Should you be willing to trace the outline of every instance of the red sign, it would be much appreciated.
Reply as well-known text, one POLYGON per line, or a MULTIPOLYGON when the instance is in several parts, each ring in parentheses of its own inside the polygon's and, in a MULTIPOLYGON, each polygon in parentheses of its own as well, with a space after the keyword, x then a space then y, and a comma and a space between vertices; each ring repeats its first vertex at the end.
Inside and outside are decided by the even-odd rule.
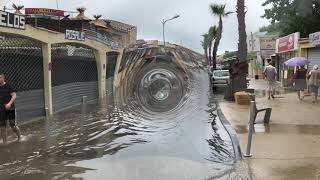
POLYGON ((51 71, 52 69, 52 65, 51 61, 48 65, 48 71, 51 71))
POLYGON ((43 14, 51 16, 64 16, 64 11, 60 10, 51 9, 43 8, 25 8, 25 14, 29 15, 36 14, 43 14))
POLYGON ((293 33, 295 34, 291 34, 287 36, 277 39, 277 51, 275 52, 279 53, 286 52, 290 51, 297 50, 298 47, 297 46, 299 37, 299 33, 293 33))

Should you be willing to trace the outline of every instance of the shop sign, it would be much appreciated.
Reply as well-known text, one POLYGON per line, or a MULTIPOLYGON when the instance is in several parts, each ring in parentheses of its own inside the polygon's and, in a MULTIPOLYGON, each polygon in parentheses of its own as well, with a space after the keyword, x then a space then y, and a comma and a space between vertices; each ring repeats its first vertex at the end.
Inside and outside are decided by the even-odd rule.
POLYGON ((320 45, 320 32, 317 32, 309 35, 309 40, 312 45, 316 46, 320 45))
POLYGON ((65 39, 72 40, 85 41, 85 33, 83 32, 78 31, 70 30, 67 29, 65 35, 65 39))
POLYGON ((58 16, 63 17, 64 15, 64 11, 60 10, 53 9, 41 8, 25 8, 25 14, 28 15, 32 15, 36 14, 40 15, 39 14, 51 16, 58 16))
POLYGON ((260 37, 260 49, 263 50, 275 50, 276 46, 276 38, 272 37, 260 37))
POLYGON ((284 37, 280 38, 276 40, 276 53, 282 53, 292 51, 298 50, 298 42, 300 35, 301 34, 297 32, 284 37))
POLYGON ((21 15, 18 15, 11 13, 0 10, 0 26, 4 27, 8 27, 18 29, 25 30, 25 16, 21 15))

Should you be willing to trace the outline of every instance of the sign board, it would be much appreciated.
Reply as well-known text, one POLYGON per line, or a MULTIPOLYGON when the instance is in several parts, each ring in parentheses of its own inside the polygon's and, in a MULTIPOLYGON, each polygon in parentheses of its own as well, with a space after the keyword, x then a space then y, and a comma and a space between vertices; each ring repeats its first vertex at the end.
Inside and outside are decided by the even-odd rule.
POLYGON ((22 15, 18 15, 11 13, 3 11, 0 10, 0 26, 5 27, 13 28, 18 29, 25 30, 25 16, 22 15))
POLYGON ((275 52, 274 50, 261 50, 261 56, 263 59, 267 59, 271 57, 275 52))
POLYGON ((60 17, 55 16, 51 16, 44 14, 33 14, 29 16, 33 18, 37 18, 50 19, 59 20, 60 17))
POLYGON ((309 35, 309 40, 312 45, 316 46, 320 45, 320 32, 317 32, 309 35))
POLYGON ((72 30, 68 30, 67 28, 65 35, 65 39, 71 40, 84 41, 85 41, 85 33, 83 32, 72 30))
POLYGON ((50 16, 59 16, 63 17, 64 15, 64 11, 60 10, 53 9, 41 8, 25 8, 25 14, 27 15, 38 14, 42 14, 50 16))
POLYGON ((298 41, 300 37, 300 33, 297 32, 284 37, 280 38, 276 40, 276 53, 282 53, 291 51, 295 51, 298 50, 298 41))
POLYGON ((260 50, 275 50, 276 48, 276 38, 272 37, 260 37, 260 50))

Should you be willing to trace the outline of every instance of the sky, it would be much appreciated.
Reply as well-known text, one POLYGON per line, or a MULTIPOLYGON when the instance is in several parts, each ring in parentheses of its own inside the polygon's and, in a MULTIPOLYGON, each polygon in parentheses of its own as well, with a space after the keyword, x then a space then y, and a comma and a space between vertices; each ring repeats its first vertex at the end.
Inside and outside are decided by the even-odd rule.
MULTIPOLYGON (((166 41, 183 45, 201 53, 203 52, 200 42, 202 39, 202 34, 206 33, 210 26, 214 25, 218 25, 218 18, 213 16, 210 11, 209 6, 214 3, 222 4, 226 4, 227 11, 236 11, 236 0, 157 0, 104 0, 58 0, 59 9, 70 11, 75 11, 76 7, 87 7, 86 16, 92 18, 96 14, 102 14, 103 18, 115 20, 137 26, 138 30, 138 39, 153 40, 162 40, 162 25, 161 20, 173 17, 174 15, 179 14, 179 18, 168 22, 165 27, 166 41)), ((218 53, 220 54, 226 51, 232 51, 237 50, 238 36, 238 26, 236 12, 228 17, 223 19, 224 28, 218 53)), ((269 24, 266 19, 261 18, 265 10, 261 5, 264 0, 246 0, 247 11, 246 18, 246 26, 247 33, 258 31, 260 27, 269 24)), ((57 8, 56 0, 0 0, 0 5, 10 7, 12 3, 23 5, 30 8, 57 8)))

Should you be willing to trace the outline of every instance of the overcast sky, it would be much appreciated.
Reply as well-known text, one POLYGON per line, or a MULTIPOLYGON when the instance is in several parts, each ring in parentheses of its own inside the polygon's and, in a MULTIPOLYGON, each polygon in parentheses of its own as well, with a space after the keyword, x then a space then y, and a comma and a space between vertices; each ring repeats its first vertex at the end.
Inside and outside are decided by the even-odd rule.
MULTIPOLYGON (((95 14, 102 14, 104 18, 121 21, 138 27, 138 38, 148 40, 155 39, 162 40, 162 28, 161 19, 168 18, 180 13, 181 17, 166 24, 166 40, 174 43, 181 44, 202 53, 203 51, 200 44, 202 34, 204 34, 211 25, 218 24, 218 18, 212 16, 209 7, 210 4, 215 3, 226 4, 227 11, 235 11, 236 0, 149 0, 64 0, 58 0, 60 9, 73 11, 78 7, 85 6, 87 9, 86 16, 91 17, 95 14)), ((237 25, 237 19, 235 13, 224 19, 224 26, 223 35, 218 53, 222 53, 226 50, 232 51, 237 49, 238 38, 237 25)), ((246 0, 246 4, 248 12, 246 17, 247 33, 258 30, 262 26, 268 24, 268 21, 260 17, 264 11, 261 5, 264 0, 246 0)), ((11 6, 12 2, 23 5, 26 7, 33 7, 56 8, 56 0, 0 0, 0 5, 11 6)))

